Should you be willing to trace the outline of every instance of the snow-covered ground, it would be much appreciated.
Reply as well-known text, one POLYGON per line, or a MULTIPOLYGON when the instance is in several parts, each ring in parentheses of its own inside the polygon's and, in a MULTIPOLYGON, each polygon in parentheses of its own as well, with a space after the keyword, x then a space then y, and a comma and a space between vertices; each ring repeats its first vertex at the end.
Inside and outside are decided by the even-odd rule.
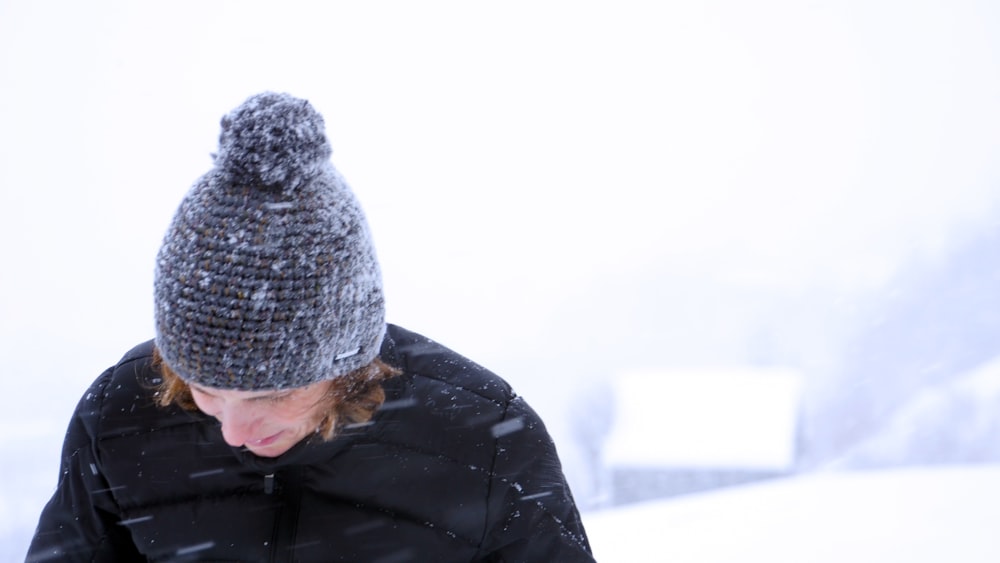
POLYGON ((849 473, 821 473, 586 514, 585 521, 597 559, 602 562, 645 562, 888 563, 994 563, 1000 560, 1000 538, 996 528, 1000 518, 1000 465, 900 469, 849 473))

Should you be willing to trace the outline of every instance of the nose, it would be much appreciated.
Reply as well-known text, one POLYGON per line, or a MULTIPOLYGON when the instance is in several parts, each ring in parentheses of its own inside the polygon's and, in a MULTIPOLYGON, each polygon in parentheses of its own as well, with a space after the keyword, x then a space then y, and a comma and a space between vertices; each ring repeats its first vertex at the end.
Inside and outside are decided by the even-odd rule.
POLYGON ((253 418, 239 409, 230 407, 219 411, 215 416, 220 421, 222 434, 225 442, 231 446, 237 447, 243 445, 253 437, 253 432, 256 426, 253 418))

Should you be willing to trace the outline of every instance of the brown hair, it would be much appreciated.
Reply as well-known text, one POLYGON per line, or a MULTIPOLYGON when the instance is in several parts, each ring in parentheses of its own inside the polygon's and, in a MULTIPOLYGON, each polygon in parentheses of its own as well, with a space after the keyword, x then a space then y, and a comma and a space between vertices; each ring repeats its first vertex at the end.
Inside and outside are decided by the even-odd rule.
MULTIPOLYGON (((325 404, 325 413, 318 427, 318 433, 326 440, 332 440, 345 426, 368 422, 385 400, 385 393, 380 383, 403 372, 393 367, 376 357, 374 361, 345 375, 332 379, 328 391, 320 400, 320 404, 325 404)), ((156 386, 156 403, 163 408, 172 404, 191 411, 198 410, 187 383, 163 361, 158 349, 154 348, 152 368, 160 373, 161 380, 156 386)))

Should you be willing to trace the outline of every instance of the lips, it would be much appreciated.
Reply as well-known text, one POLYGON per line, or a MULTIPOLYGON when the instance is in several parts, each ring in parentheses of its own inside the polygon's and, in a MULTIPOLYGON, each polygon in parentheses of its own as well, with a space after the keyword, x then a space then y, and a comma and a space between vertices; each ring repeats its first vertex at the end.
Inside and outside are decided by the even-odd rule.
POLYGON ((246 446, 257 447, 265 447, 270 445, 274 443, 281 435, 285 431, 281 431, 273 435, 257 440, 248 441, 246 446))

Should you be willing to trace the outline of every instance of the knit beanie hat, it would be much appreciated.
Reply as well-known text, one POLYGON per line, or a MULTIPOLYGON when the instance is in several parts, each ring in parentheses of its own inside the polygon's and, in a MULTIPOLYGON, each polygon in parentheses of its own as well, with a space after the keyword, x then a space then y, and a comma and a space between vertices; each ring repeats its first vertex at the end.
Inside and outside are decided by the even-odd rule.
POLYGON ((379 352, 385 328, 384 300, 380 272, 365 216, 348 185, 332 165, 322 117, 306 100, 269 92, 253 96, 222 119, 218 154, 214 156, 214 167, 196 181, 179 206, 157 256, 154 286, 156 345, 165 363, 183 379, 213 388, 252 390, 293 388, 340 376, 370 363, 379 352))

